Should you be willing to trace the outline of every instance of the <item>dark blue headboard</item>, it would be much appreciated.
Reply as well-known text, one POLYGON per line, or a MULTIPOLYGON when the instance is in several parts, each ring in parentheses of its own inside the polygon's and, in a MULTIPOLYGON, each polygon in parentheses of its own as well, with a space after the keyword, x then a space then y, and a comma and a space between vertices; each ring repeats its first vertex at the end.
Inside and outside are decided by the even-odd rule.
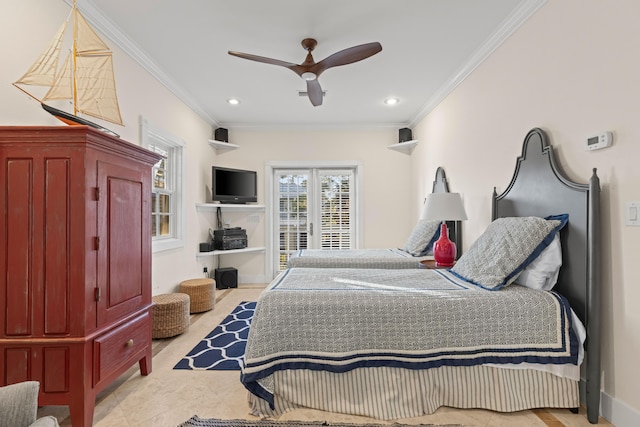
POLYGON ((567 178, 555 160, 553 148, 548 142, 545 133, 536 127, 527 134, 523 143, 522 154, 517 160, 514 174, 508 188, 498 196, 494 187, 492 210, 492 219, 513 216, 535 216, 542 217, 565 213, 569 214, 568 224, 561 232, 563 263, 555 290, 567 298, 571 306, 587 328, 587 406, 589 422, 596 423, 598 418, 600 387, 600 283, 601 279, 600 254, 600 190, 599 179, 594 168, 589 184, 576 183, 567 178))

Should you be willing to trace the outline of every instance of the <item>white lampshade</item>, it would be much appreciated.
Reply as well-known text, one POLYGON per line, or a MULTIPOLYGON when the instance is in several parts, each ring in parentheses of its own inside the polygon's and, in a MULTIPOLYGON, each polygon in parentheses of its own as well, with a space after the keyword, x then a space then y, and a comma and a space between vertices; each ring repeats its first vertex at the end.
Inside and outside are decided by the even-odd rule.
POLYGON ((467 216, 464 207, 460 193, 449 193, 443 192, 441 193, 431 193, 427 195, 426 201, 421 214, 421 219, 443 221, 453 221, 466 220, 467 216))

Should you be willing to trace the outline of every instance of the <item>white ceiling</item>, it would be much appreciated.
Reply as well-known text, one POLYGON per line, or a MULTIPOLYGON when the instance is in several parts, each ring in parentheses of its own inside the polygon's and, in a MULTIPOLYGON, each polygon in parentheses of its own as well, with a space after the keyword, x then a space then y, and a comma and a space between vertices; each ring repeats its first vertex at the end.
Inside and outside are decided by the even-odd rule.
POLYGON ((536 10, 547 0, 252 0, 78 0, 78 7, 97 28, 128 53, 213 126, 236 128, 361 128, 411 127, 424 116, 536 10), (228 55, 229 49, 299 64, 304 60, 306 53, 299 43, 309 36, 319 41, 313 55, 316 62, 342 49, 374 41, 381 43, 383 51, 360 62, 329 69, 319 77, 319 83, 327 93, 322 106, 313 107, 308 98, 299 96, 298 92, 306 89, 305 82, 293 72, 283 67, 246 60, 228 55), (382 104, 386 97, 396 97, 401 101, 393 107, 382 104), (242 102, 236 106, 228 105, 227 99, 234 97, 242 102))

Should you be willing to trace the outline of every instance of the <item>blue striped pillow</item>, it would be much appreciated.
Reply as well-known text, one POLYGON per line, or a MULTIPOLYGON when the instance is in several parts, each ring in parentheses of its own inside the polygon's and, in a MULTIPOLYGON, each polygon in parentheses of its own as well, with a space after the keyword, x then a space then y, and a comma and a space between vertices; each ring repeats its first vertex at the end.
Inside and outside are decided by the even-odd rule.
POLYGON ((525 268, 552 242, 556 234, 568 221, 568 215, 564 214, 545 218, 533 217, 510 217, 497 219, 490 224, 486 230, 460 258, 451 271, 459 277, 480 287, 491 290, 498 290, 512 283, 525 268))

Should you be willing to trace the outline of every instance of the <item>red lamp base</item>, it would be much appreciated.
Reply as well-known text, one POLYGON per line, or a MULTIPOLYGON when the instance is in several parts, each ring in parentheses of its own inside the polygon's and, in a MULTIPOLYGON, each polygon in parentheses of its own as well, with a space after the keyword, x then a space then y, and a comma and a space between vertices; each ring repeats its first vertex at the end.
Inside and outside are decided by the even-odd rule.
POLYGON ((440 237, 434 244, 433 254, 437 266, 442 267, 451 267, 455 264, 456 254, 457 252, 455 243, 448 239, 448 229, 444 221, 441 225, 440 237))

